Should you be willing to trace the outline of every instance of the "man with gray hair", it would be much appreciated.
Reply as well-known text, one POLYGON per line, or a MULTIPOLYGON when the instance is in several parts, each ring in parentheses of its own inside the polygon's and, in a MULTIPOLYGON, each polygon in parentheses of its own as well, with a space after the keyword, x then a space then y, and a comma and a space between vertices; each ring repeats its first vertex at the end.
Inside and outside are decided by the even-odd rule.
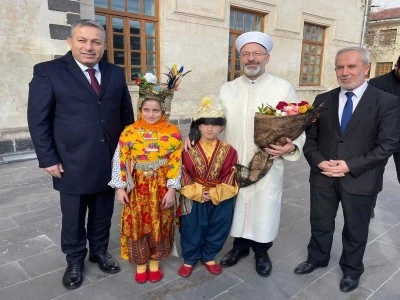
POLYGON ((63 57, 35 65, 33 78, 29 85, 28 114, 28 125, 39 163, 39 167, 52 176, 54 189, 59 190, 62 216, 61 249, 65 253, 68 265, 62 280, 65 287, 69 289, 79 288, 83 281, 84 260, 87 254, 86 238, 89 242, 89 260, 97 264, 101 270, 107 273, 116 273, 120 268, 107 251, 114 203, 114 190, 108 186, 111 176, 111 162, 120 134, 126 125, 130 124, 134 121, 132 105, 123 70, 119 67, 101 60, 105 49, 106 35, 103 27, 92 20, 82 20, 71 27, 71 34, 67 41, 71 50, 63 57), (85 229, 85 217, 88 210, 87 224, 85 229))
POLYGON ((319 117, 306 131, 306 140, 303 150, 310 167, 310 193, 311 209, 310 213, 311 231, 311 238, 308 245, 308 256, 306 261, 298 265, 294 271, 297 275, 311 273, 315 268, 327 266, 329 262, 337 211, 340 201, 343 210, 344 224, 342 235, 343 250, 339 263, 343 273, 339 288, 343 292, 350 292, 358 287, 360 275, 364 272, 363 259, 368 237, 368 231, 373 204, 382 188, 383 175, 386 162, 396 149, 399 141, 399 129, 400 103, 397 97, 382 91, 368 84, 365 79, 370 69, 369 54, 367 50, 361 47, 351 47, 338 50, 335 61, 336 76, 340 87, 317 96, 313 106, 323 105, 326 109, 321 112, 319 117))

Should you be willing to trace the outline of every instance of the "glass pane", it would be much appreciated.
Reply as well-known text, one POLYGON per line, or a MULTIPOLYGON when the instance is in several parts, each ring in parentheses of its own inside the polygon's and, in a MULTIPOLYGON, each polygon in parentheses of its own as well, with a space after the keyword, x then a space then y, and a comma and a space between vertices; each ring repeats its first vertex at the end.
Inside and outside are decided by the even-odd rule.
POLYGON ((305 25, 303 36, 304 39, 307 40, 311 40, 311 29, 309 25, 305 25))
POLYGON ((147 38, 146 41, 146 51, 150 52, 154 52, 156 51, 155 46, 155 39, 153 38, 147 38))
POLYGON ((156 57, 155 54, 147 54, 146 57, 146 65, 149 66, 154 66, 156 65, 155 60, 156 62, 155 57, 156 57))
POLYGON ((124 49, 124 39, 123 35, 119 35, 115 34, 113 36, 113 48, 124 49))
POLYGON ((314 84, 319 84, 319 77, 318 76, 314 76, 314 84))
POLYGON ((309 71, 307 72, 312 73, 314 72, 314 66, 312 65, 309 66, 309 71))
POLYGON ((244 14, 242 12, 238 12, 237 15, 237 24, 236 29, 244 31, 244 23, 243 25, 244 19, 244 14))
POLYGON ((113 31, 116 32, 123 33, 123 19, 117 18, 113 18, 112 21, 113 31))
POLYGON ((147 73, 151 73, 155 75, 155 70, 156 69, 147 67, 146 72, 147 73))
POLYGON ((308 44, 304 45, 305 54, 306 52, 308 54, 310 50, 310 46, 311 45, 308 44))
POLYGON ((253 30, 256 31, 261 31, 261 20, 262 20, 261 16, 255 16, 255 22, 253 30))
POLYGON ((94 3, 95 7, 106 8, 108 8, 108 0, 95 0, 94 3))
POLYGON ((155 36, 155 24, 153 23, 146 23, 146 35, 149 36, 155 36))
POLYGON ((111 8, 114 10, 125 11, 124 0, 111 0, 111 8))
POLYGON ((124 65, 125 63, 124 55, 124 51, 114 51, 114 63, 117 64, 124 65))
POLYGON ((131 65, 139 65, 140 67, 141 63, 141 59, 140 52, 131 52, 131 65))
POLYGON ((140 33, 140 22, 138 21, 132 21, 131 19, 130 24, 130 34, 135 34, 139 35, 140 33))
POLYGON ((314 74, 319 75, 320 71, 320 66, 315 66, 314 74))
POLYGON ((106 17, 102 15, 95 15, 95 21, 104 27, 105 31, 106 29, 106 17))
POLYGON ((230 14, 230 29, 234 29, 234 13, 231 9, 230 14))
POLYGON ((303 62, 306 63, 310 62, 309 61, 309 56, 307 55, 306 54, 303 58, 303 62))
POLYGON ((128 12, 133 13, 140 14, 140 1, 138 0, 128 0, 128 9, 127 7, 128 12))
POLYGON ((316 50, 317 50, 315 45, 312 45, 311 48, 311 53, 312 55, 316 55, 316 50))
POLYGON ((131 36, 130 39, 130 44, 131 50, 140 50, 140 37, 135 37, 131 36))
POLYGON ((313 75, 308 75, 307 78, 307 83, 311 84, 312 82, 313 84, 313 75))
POLYGON ((135 80, 141 72, 141 69, 139 68, 131 68, 131 80, 135 80))
POLYGON ((317 54, 320 55, 322 54, 322 47, 321 46, 317 46, 317 54))
POLYGON ((302 76, 301 81, 303 83, 307 83, 307 81, 306 76, 302 76))
POLYGON ((233 38, 231 33, 230 35, 229 33, 229 47, 232 47, 232 38, 233 38))
POLYGON ((322 42, 323 34, 323 28, 319 27, 318 30, 319 28, 318 33, 318 39, 316 39, 320 42, 322 42))
POLYGON ((308 65, 303 65, 303 69, 302 73, 305 74, 308 72, 308 65))
POLYGON ((317 29, 314 25, 312 28, 312 32, 311 39, 314 41, 318 40, 317 39, 317 29))
POLYGON ((108 61, 108 51, 106 50, 105 49, 102 59, 108 61))
POLYGON ((322 57, 318 56, 316 58, 316 64, 319 65, 321 64, 321 58, 322 57))
POLYGON ((315 57, 314 56, 310 56, 310 64, 314 64, 315 62, 315 57))
POLYGON ((250 14, 245 14, 245 31, 252 31, 252 15, 250 14))
POLYGON ((153 16, 155 16, 155 5, 154 0, 144 0, 144 15, 153 16))

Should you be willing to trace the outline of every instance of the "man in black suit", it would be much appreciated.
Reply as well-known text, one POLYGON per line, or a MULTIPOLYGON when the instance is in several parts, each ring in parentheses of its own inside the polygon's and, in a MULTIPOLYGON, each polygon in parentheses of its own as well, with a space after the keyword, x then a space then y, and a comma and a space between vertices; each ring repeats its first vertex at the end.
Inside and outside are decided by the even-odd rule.
POLYGON ((308 257, 306 261, 298 265, 294 272, 298 274, 308 274, 318 267, 324 267, 328 265, 335 226, 335 219, 339 203, 341 202, 344 218, 344 226, 342 234, 343 248, 339 264, 343 272, 340 287, 341 292, 349 292, 358 287, 360 277, 364 270, 363 258, 368 236, 371 208, 382 187, 384 168, 388 159, 398 146, 400 103, 397 97, 369 85, 365 80, 370 68, 368 51, 360 47, 349 47, 338 51, 335 61, 336 74, 340 87, 317 96, 313 105, 318 106, 322 103, 326 109, 321 113, 319 119, 306 130, 306 140, 303 150, 311 169, 310 176, 310 186, 311 208, 310 214, 311 230, 311 237, 308 247, 308 257))
POLYGON ((103 27, 92 20, 82 20, 71 27, 71 35, 67 40, 71 51, 61 58, 35 65, 33 78, 29 85, 28 114, 29 129, 39 162, 39 166, 52 176, 54 188, 60 192, 60 202, 62 214, 61 249, 65 253, 68 265, 62 280, 65 287, 69 289, 77 288, 82 284, 84 261, 87 254, 86 237, 89 242, 89 260, 97 264, 102 271, 115 274, 120 268, 107 251, 114 201, 114 190, 108 186, 111 176, 111 162, 120 134, 125 126, 134 121, 131 100, 123 72, 121 68, 101 60, 105 47, 106 35, 103 27), (85 229, 85 217, 88 209, 87 225, 85 229))
MULTIPOLYGON (((398 96, 400 101, 400 56, 399 56, 394 68, 394 69, 387 73, 369 80, 369 84, 370 84, 384 91, 392 94, 398 96)), ((400 147, 393 153, 393 157, 396 169, 397 174, 397 178, 400 184, 400 147)))

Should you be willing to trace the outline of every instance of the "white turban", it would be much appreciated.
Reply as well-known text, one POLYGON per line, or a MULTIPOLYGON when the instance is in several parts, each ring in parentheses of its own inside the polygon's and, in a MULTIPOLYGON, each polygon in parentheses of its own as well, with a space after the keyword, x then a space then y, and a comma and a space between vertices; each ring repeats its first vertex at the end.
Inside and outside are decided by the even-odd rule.
POLYGON ((245 45, 249 43, 257 43, 264 47, 268 52, 269 53, 270 53, 273 47, 273 43, 272 38, 268 35, 264 33, 256 31, 251 31, 242 34, 236 39, 235 44, 237 51, 240 52, 241 48, 245 45))

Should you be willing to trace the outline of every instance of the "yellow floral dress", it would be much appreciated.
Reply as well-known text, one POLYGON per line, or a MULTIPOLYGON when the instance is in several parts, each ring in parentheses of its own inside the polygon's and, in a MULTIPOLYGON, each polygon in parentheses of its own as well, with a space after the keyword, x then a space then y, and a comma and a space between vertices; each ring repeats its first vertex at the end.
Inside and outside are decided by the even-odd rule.
POLYGON ((149 124, 140 117, 133 125, 128 125, 121 134, 113 165, 113 179, 109 184, 116 188, 126 187, 126 183, 133 182, 132 189, 128 194, 130 202, 122 208, 121 217, 121 257, 139 265, 147 263, 149 259, 160 260, 166 258, 172 249, 174 237, 174 207, 167 209, 162 208, 162 199, 170 186, 179 189, 182 147, 181 134, 175 125, 168 123, 165 114, 160 121, 155 124, 149 124), (123 185, 112 183, 115 177, 119 177, 123 185), (117 166, 119 174, 115 174, 117 166))

